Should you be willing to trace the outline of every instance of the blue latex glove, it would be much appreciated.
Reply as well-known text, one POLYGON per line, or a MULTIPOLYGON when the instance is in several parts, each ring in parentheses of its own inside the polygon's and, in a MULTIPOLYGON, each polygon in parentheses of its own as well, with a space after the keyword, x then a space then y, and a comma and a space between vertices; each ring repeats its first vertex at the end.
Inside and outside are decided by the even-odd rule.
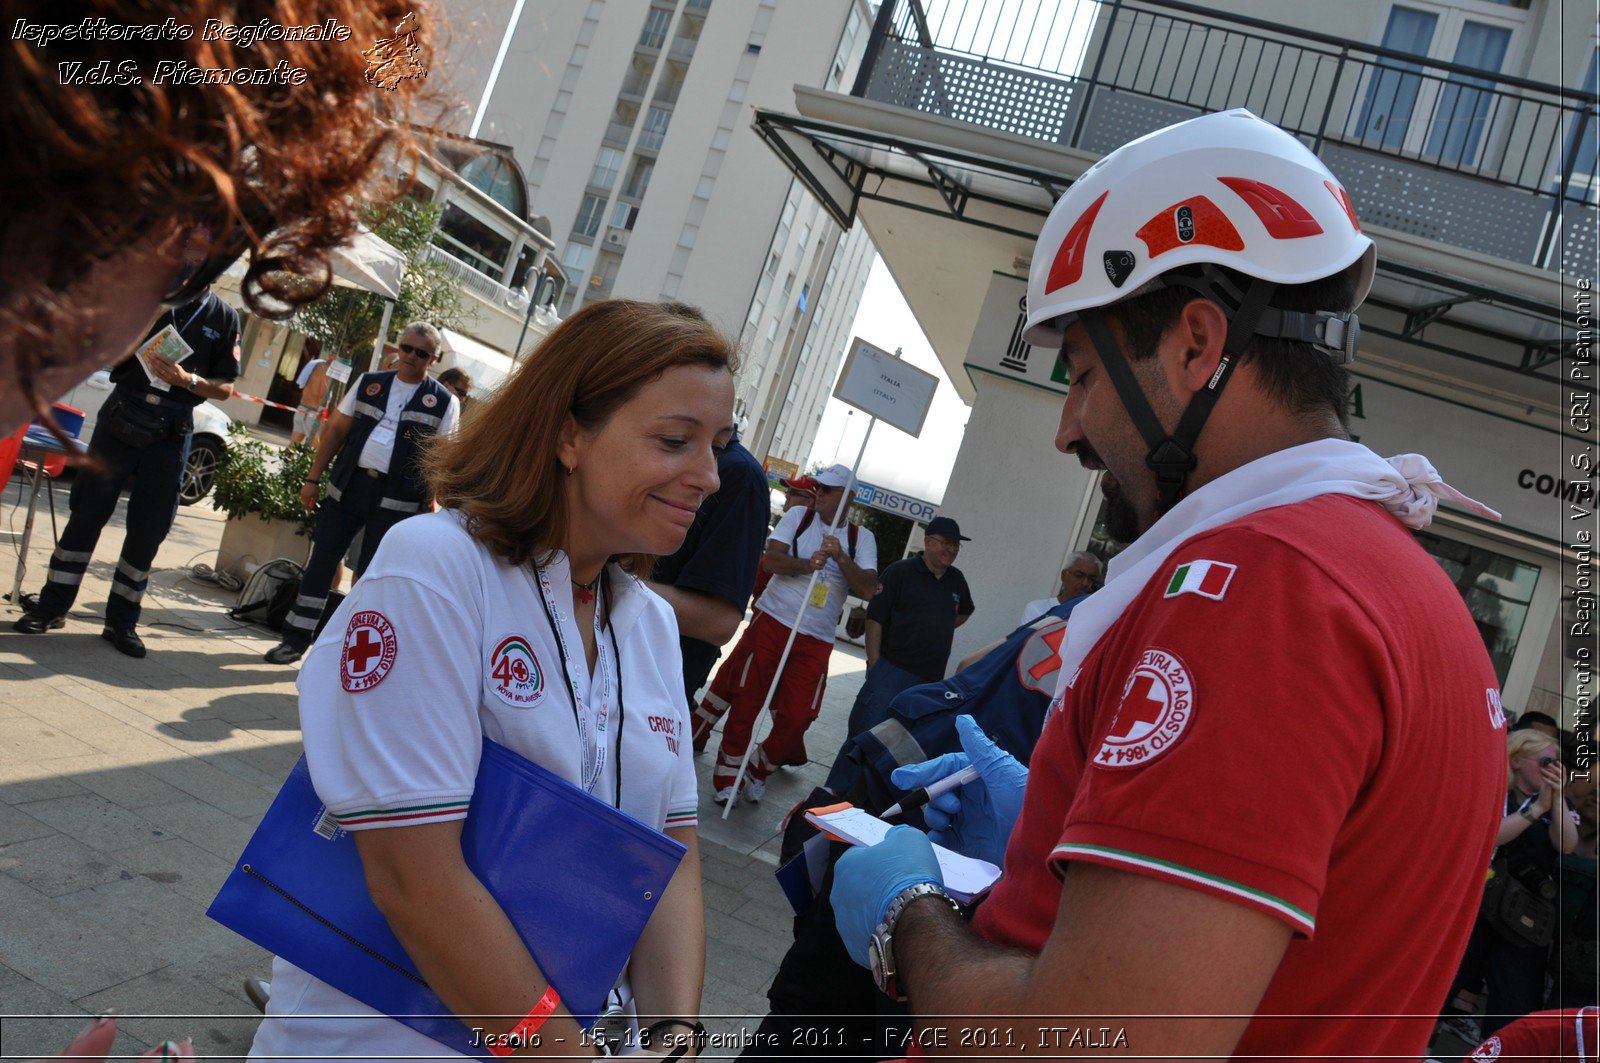
POLYGON ((1002 866, 1007 842, 1020 812, 1028 776, 1027 768, 989 739, 970 715, 957 717, 956 728, 964 752, 946 754, 925 763, 898 768, 891 774, 891 782, 905 790, 930 785, 972 764, 979 768, 980 778, 935 798, 922 809, 931 840, 943 847, 1002 866))
POLYGON ((863 967, 869 967, 868 948, 871 937, 893 899, 906 888, 924 883, 943 884, 942 874, 932 847, 926 836, 913 827, 902 825, 891 829, 882 842, 872 846, 854 846, 836 862, 830 898, 838 931, 852 959, 863 967))

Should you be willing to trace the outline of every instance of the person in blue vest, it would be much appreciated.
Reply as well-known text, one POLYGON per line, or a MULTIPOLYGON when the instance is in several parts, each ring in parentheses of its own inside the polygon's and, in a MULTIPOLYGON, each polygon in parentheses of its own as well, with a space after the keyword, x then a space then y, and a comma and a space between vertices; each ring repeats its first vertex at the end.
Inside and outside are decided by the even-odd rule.
POLYGON ((308 476, 301 490, 301 502, 309 510, 317 507, 325 473, 331 467, 312 539, 312 550, 294 606, 286 618, 282 642, 263 656, 268 663, 286 664, 298 661, 312 642, 338 563, 357 533, 366 530, 356 576, 367 567, 387 531, 402 519, 428 509, 430 495, 420 469, 424 444, 435 435, 451 436, 459 419, 459 401, 449 389, 426 375, 442 349, 442 335, 431 323, 414 322, 406 326, 398 344, 399 360, 396 370, 365 373, 351 386, 323 429, 308 476))

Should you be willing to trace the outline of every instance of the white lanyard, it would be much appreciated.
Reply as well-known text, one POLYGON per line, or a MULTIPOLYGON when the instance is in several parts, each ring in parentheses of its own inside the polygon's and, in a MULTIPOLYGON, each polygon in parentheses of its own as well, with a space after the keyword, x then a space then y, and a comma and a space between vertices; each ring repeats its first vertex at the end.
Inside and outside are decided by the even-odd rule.
MULTIPOLYGON (((562 628, 563 615, 558 609, 545 570, 536 566, 535 570, 558 644, 566 674, 569 693, 573 701, 582 750, 581 783, 586 792, 593 794, 604 768, 608 752, 607 730, 611 709, 611 685, 601 612, 605 594, 597 595, 594 619, 594 632, 597 654, 594 676, 600 685, 600 701, 598 707, 591 708, 579 691, 579 686, 572 673, 574 656, 569 653, 562 628)), ((586 658, 580 654, 575 660, 586 663, 586 658)))
POLYGON ((176 308, 172 308, 170 311, 172 322, 180 335, 185 332, 205 309, 209 301, 210 296, 208 295, 201 300, 199 305, 183 326, 177 328, 176 308))

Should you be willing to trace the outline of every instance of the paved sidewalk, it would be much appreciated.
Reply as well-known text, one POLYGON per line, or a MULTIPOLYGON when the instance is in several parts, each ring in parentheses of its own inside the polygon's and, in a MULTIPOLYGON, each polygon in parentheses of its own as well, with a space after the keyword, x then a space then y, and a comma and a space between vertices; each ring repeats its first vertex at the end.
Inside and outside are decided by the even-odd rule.
MULTIPOLYGON (((269 972, 266 953, 206 919, 203 913, 300 750, 293 669, 264 664, 260 655, 278 641, 272 632, 227 619, 234 595, 193 579, 190 566, 214 561, 224 517, 205 504, 184 508, 155 562, 141 630, 151 654, 144 661, 122 657, 98 637, 109 580, 122 537, 122 507, 105 533, 65 629, 40 637, 11 634, 14 606, 0 612, 0 1057, 58 1053, 94 1013, 113 1007, 124 1013, 116 1052, 134 1055, 165 1040, 192 1036, 203 1058, 241 1056, 248 1049, 258 1017, 242 993, 242 978, 269 972)), ((773 879, 779 816, 824 779, 864 668, 860 649, 840 643, 823 712, 807 741, 812 763, 774 776, 763 804, 741 804, 725 822, 709 796, 710 753, 701 756, 701 838, 708 926, 708 975, 703 1007, 713 1029, 753 1028, 765 1008, 765 990, 790 939, 790 912, 773 879)), ((39 590, 50 548, 49 513, 42 499, 24 590, 39 590)), ((14 482, 0 501, 0 541, 15 547, 21 523, 14 482)), ((57 499, 64 520, 65 488, 57 499)))

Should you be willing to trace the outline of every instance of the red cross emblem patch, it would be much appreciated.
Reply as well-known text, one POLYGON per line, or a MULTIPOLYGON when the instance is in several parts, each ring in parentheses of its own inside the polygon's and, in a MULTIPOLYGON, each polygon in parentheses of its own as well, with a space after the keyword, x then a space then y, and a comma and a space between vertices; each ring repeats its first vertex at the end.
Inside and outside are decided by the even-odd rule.
POLYGON ((1493 729, 1500 730, 1506 728, 1507 720, 1503 708, 1501 695, 1498 689, 1491 687, 1486 689, 1486 697, 1489 720, 1493 729))
POLYGON ((1152 648, 1144 651, 1130 674, 1110 727, 1094 760, 1098 766, 1108 768, 1133 768, 1143 766, 1173 747, 1185 733, 1192 719, 1195 705, 1194 683, 1190 672, 1180 658, 1168 651, 1152 648))
POLYGON ((422 397, 422 402, 425 407, 430 408, 434 407, 438 401, 436 396, 432 394, 427 394, 422 397))
POLYGON ((1024 688, 1049 695, 1054 695, 1061 662, 1060 649, 1066 635, 1067 620, 1048 617, 1052 622, 1038 628, 1023 645, 1016 662, 1018 680, 1024 688))
POLYGON ((359 611, 351 617, 344 638, 340 666, 341 683, 345 691, 355 693, 367 691, 378 685, 392 669, 397 656, 397 640, 394 627, 386 617, 375 611, 359 611))

